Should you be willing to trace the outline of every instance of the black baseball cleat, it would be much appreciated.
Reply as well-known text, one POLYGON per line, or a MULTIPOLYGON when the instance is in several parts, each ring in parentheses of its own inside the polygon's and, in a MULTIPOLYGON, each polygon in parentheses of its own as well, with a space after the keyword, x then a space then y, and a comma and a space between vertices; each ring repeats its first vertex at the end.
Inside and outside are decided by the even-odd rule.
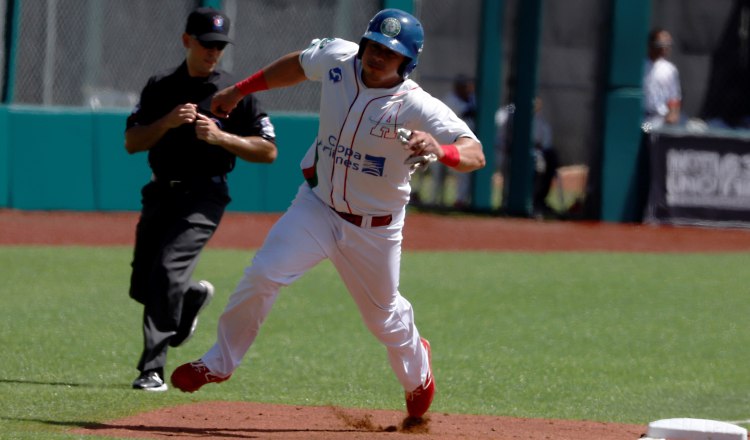
POLYGON ((183 309, 177 333, 170 338, 169 343, 170 347, 179 347, 192 337, 197 326, 199 313, 209 304, 214 294, 214 286, 208 281, 202 280, 197 283, 203 288, 199 290, 188 290, 183 301, 183 309))
POLYGON ((141 373, 138 378, 136 378, 132 384, 133 389, 146 391, 157 392, 167 391, 168 387, 167 385, 157 370, 149 370, 141 373))

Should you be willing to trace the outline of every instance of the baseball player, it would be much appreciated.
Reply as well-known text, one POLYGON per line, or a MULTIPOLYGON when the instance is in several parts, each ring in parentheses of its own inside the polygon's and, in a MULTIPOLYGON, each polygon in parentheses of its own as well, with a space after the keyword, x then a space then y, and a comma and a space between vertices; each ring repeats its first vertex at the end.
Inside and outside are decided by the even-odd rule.
POLYGON ((191 277, 201 251, 216 229, 230 200, 226 176, 234 167, 237 156, 251 162, 273 162, 277 153, 272 123, 253 97, 244 98, 231 117, 221 120, 210 112, 212 94, 237 81, 216 67, 229 41, 230 19, 218 10, 199 7, 189 15, 182 39, 186 52, 185 60, 179 66, 152 76, 141 93, 140 101, 127 120, 125 147, 130 154, 147 151, 153 178, 142 189, 142 209, 136 232, 129 296, 144 306, 143 323, 144 347, 137 367, 140 372, 132 384, 133 389, 149 391, 165 391, 164 370, 168 348, 181 346, 194 333, 199 313, 211 299, 214 287, 207 281, 192 282, 191 277))
POLYGON ((238 100, 249 93, 296 84, 305 80, 319 81, 322 86, 318 134, 300 164, 305 179, 288 211, 277 221, 239 283, 219 321, 216 344, 198 360, 178 367, 171 376, 173 386, 190 393, 207 384, 228 380, 255 339, 282 286, 289 285, 322 260, 330 258, 354 300, 368 329, 386 348, 391 367, 405 391, 408 415, 421 418, 432 403, 436 383, 430 365, 430 346, 417 329, 411 304, 398 292, 402 234, 414 163, 427 162, 432 158, 464 172, 480 169, 485 163, 481 145, 468 126, 447 107, 407 78, 417 65, 423 42, 423 27, 415 17, 397 9, 387 9, 375 14, 358 44, 334 38, 314 40, 307 49, 285 55, 248 78, 218 93, 211 104, 215 114, 229 114, 238 100))

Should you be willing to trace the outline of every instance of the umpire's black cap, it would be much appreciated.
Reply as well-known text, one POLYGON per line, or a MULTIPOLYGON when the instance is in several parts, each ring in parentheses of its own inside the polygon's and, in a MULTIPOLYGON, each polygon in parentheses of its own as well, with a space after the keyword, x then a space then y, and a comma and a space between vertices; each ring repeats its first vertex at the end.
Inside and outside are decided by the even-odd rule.
POLYGON ((209 42, 218 41, 231 43, 232 41, 228 36, 230 28, 230 19, 223 13, 215 9, 204 7, 196 9, 189 15, 186 26, 185 32, 204 42, 209 42))

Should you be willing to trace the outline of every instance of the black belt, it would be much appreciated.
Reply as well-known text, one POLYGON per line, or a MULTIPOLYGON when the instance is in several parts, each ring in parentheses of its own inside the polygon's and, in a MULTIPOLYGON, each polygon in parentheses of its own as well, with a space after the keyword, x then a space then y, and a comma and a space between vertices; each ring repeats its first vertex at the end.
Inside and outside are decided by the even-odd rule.
MULTIPOLYGON (((363 221, 363 216, 347 213, 340 212, 335 210, 336 209, 331 208, 335 212, 343 219, 361 228, 363 221)), ((389 225, 392 221, 392 215, 388 215, 380 216, 372 216, 371 218, 370 227, 378 227, 385 226, 389 225)))
POLYGON ((152 174, 151 181, 156 182, 161 184, 165 184, 172 188, 175 188, 189 186, 194 186, 203 183, 214 183, 218 184, 227 182, 227 178, 226 174, 217 176, 195 178, 183 179, 165 179, 159 178, 152 174))

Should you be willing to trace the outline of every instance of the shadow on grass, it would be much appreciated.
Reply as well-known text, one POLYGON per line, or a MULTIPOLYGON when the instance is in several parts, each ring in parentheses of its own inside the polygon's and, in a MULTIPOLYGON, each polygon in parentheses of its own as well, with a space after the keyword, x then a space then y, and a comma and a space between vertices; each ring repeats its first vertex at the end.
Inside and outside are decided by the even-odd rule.
POLYGON ((9 384, 32 385, 62 386, 65 387, 88 388, 117 389, 131 389, 130 385, 124 384, 106 384, 84 383, 65 382, 45 381, 40 381, 20 379, 0 379, 0 384, 6 383, 9 384))

